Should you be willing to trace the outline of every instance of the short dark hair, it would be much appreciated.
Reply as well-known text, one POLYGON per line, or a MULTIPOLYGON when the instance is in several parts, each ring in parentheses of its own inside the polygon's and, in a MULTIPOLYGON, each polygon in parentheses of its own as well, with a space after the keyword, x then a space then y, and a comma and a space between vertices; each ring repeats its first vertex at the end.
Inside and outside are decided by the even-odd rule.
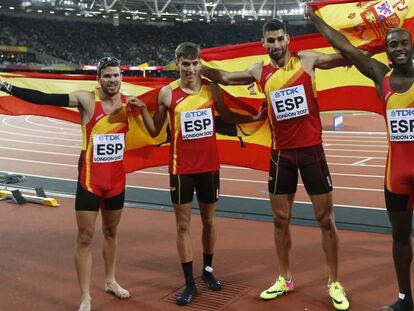
POLYGON ((386 40, 388 40, 388 37, 395 33, 404 33, 408 34, 408 35, 410 39, 412 38, 411 34, 407 29, 401 28, 391 28, 393 29, 389 29, 386 33, 386 40))
POLYGON ((262 33, 264 38, 266 32, 269 31, 276 31, 282 29, 286 34, 286 28, 282 20, 276 18, 272 18, 272 19, 266 21, 263 26, 262 29, 262 33))
POLYGON ((113 57, 104 57, 99 60, 97 66, 97 75, 100 76, 101 70, 106 68, 109 67, 120 67, 120 62, 117 58, 113 57))
POLYGON ((178 61, 181 57, 198 58, 200 55, 200 46, 197 44, 190 42, 184 42, 180 44, 176 47, 175 54, 176 61, 178 61))

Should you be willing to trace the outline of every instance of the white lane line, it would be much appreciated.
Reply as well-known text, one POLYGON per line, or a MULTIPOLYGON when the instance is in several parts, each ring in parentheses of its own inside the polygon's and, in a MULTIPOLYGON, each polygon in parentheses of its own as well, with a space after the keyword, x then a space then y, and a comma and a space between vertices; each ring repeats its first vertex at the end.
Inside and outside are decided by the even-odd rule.
POLYGON ((66 128, 54 126, 34 122, 30 120, 32 116, 28 116, 25 118, 25 122, 27 122, 27 123, 35 126, 38 127, 44 128, 51 129, 51 131, 57 130, 64 131, 68 131, 66 130, 72 131, 76 131, 80 133, 81 133, 80 128, 79 126, 77 129, 71 128, 66 128))
POLYGON ((331 142, 330 145, 333 146, 345 146, 360 147, 364 147, 381 148, 387 148, 387 146, 386 144, 382 145, 375 144, 377 145, 371 145, 367 146, 367 144, 349 144, 339 143, 335 143, 331 142))
MULTIPOLYGON (((2 123, 11 128, 12 128, 25 131, 28 132, 35 132, 51 134, 49 133, 52 131, 48 130, 43 130, 35 129, 27 127, 23 127, 10 124, 8 121, 11 117, 10 118, 6 118, 2 120, 2 123)), ((62 132, 60 133, 55 133, 53 134, 62 135, 75 136, 79 136, 79 134, 62 132)))
POLYGON ((61 166, 72 167, 78 167, 78 165, 67 164, 61 163, 51 162, 45 161, 41 161, 22 159, 6 157, 0 157, 1 160, 6 160, 20 162, 34 163, 38 164, 49 165, 61 166))
POLYGON ((58 124, 63 125, 67 125, 69 129, 77 129, 81 126, 79 124, 63 120, 61 120, 49 117, 46 117, 46 118, 49 122, 58 124))
POLYGON ((62 147, 78 149, 80 150, 81 146, 82 145, 72 145, 74 144, 68 145, 55 144, 39 142, 32 141, 16 140, 14 139, 0 138, 2 142, 7 141, 17 143, 29 144, 40 145, 58 147, 62 147))
POLYGON ((339 173, 331 173, 331 176, 339 176, 354 177, 358 177, 375 178, 384 178, 384 175, 375 175, 361 174, 357 174, 339 173))
POLYGON ((357 149, 346 149, 326 148, 325 151, 333 151, 350 152, 358 152, 375 153, 386 153, 389 151, 387 150, 375 150, 357 149))
MULTIPOLYGON (((249 199, 265 201, 269 201, 269 198, 265 198, 246 196, 220 194, 220 197, 227 197, 236 198, 249 199)), ((37 177, 51 179, 77 182, 77 180, 75 179, 70 179, 57 177, 53 177, 41 175, 31 174, 23 174, 26 176, 37 177)), ((138 189, 155 190, 167 192, 171 191, 167 188, 147 187, 131 185, 127 184, 127 187, 138 189)), ((384 208, 382 208, 363 206, 349 205, 339 204, 340 207, 353 208, 359 209, 380 210, 384 210, 384 208)), ((311 203, 310 202, 302 201, 296 201, 295 199, 295 203, 297 203, 311 205, 311 203)), ((17 172, 3 171, 3 172, 11 174, 21 174, 23 173, 17 172)))
POLYGON ((0 146, 0 149, 17 151, 24 152, 36 153, 45 154, 55 155, 68 156, 75 156, 79 157, 79 153, 72 154, 70 153, 63 153, 57 152, 45 151, 29 149, 16 148, 10 147, 6 147, 0 146))
POLYGON ((333 143, 345 143, 350 142, 361 143, 376 144, 374 145, 380 144, 384 146, 387 146, 387 141, 386 139, 382 140, 374 140, 368 139, 370 140, 353 139, 343 140, 345 139, 326 139, 325 137, 324 142, 333 143))
MULTIPOLYGON (((333 165, 340 166, 350 166, 354 167, 356 166, 352 164, 338 163, 328 162, 328 166, 335 166, 333 165)), ((378 165, 366 164, 362 166, 359 167, 372 167, 381 168, 385 168, 385 165, 378 165)))
POLYGON ((365 162, 369 161, 373 159, 373 157, 369 157, 367 158, 366 158, 363 160, 352 163, 352 165, 359 166, 357 165, 361 165, 365 166, 365 162))
MULTIPOLYGON (((63 141, 68 141, 80 143, 78 142, 82 139, 81 138, 80 134, 78 139, 62 138, 54 136, 38 135, 34 135, 23 133, 16 133, 18 132, 0 130, 0 133, 7 134, 9 138, 10 137, 16 136, 33 137, 39 139, 41 139, 40 138, 44 140, 47 139, 63 141)), ((27 132, 33 132, 29 130, 28 130, 27 132)))
MULTIPOLYGON (((327 157, 336 158, 351 158, 358 159, 358 158, 362 159, 366 159, 368 157, 366 156, 353 156, 337 155, 332 155, 326 154, 327 157)), ((387 158, 385 157, 369 157, 369 159, 373 159, 384 160, 387 158)))
POLYGON ((379 135, 386 136, 387 134, 385 131, 381 132, 376 132, 358 131, 336 131, 324 130, 323 133, 332 134, 342 135, 343 134, 368 135, 379 135))

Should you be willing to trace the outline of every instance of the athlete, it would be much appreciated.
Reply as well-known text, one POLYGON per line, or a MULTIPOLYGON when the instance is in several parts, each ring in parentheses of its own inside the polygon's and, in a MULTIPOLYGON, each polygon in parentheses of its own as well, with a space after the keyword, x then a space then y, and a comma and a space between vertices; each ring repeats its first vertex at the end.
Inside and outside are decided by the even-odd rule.
POLYGON ((392 248, 393 258, 398 282, 399 292, 398 300, 393 304, 380 308, 381 311, 409 311, 413 310, 410 276, 410 268, 412 260, 412 251, 411 238, 414 185, 414 171, 411 164, 414 153, 414 110, 413 106, 414 98, 414 71, 411 46, 412 38, 410 32, 405 29, 397 28, 389 30, 386 34, 385 51, 392 65, 392 69, 377 60, 366 57, 360 50, 355 47, 340 33, 328 25, 315 14, 309 6, 307 14, 310 18, 334 48, 338 49, 349 61, 357 67, 359 71, 374 82, 379 97, 383 104, 383 113, 387 126, 389 147, 385 175, 385 183, 384 187, 386 207, 392 227, 392 235, 393 239, 392 248))
POLYGON ((197 196, 203 228, 202 232, 203 262, 202 279, 210 290, 217 291, 223 287, 213 274, 212 262, 216 240, 215 214, 219 192, 219 169, 220 165, 216 140, 214 118, 216 109, 226 122, 246 123, 258 120, 261 116, 261 110, 255 115, 240 115, 229 110, 224 104, 221 92, 217 85, 202 79, 200 73, 201 67, 199 46, 190 42, 186 42, 179 45, 175 51, 177 67, 180 75, 179 79, 162 88, 159 94, 157 109, 152 118, 144 102, 137 99, 129 102, 141 108, 143 119, 149 133, 154 137, 158 135, 168 115, 171 131, 169 170, 170 178, 170 192, 176 218, 177 238, 177 247, 181 262, 186 284, 185 290, 176 300, 177 305, 185 305, 190 303, 197 290, 193 275, 193 259, 190 232, 190 225, 193 195, 195 188, 197 196))
POLYGON ((124 203, 125 185, 125 175, 123 167, 123 159, 125 147, 125 134, 128 130, 128 119, 127 98, 120 91, 122 78, 119 60, 113 57, 107 57, 100 60, 97 66, 97 79, 100 87, 93 91, 77 91, 66 94, 48 94, 34 90, 18 87, 0 80, 0 90, 29 102, 66 107, 77 107, 80 113, 83 144, 79 162, 79 173, 75 204, 76 216, 78 229, 77 244, 75 255, 75 262, 81 294, 80 311, 86 311, 91 310, 90 284, 92 260, 91 251, 91 243, 93 238, 96 219, 100 208, 103 220, 102 227, 104 236, 103 255, 105 263, 105 291, 112 294, 121 299, 130 298, 130 293, 119 285, 115 278, 115 269, 117 246, 117 229, 121 216, 124 203))
POLYGON ((257 63, 247 70, 238 72, 229 72, 213 69, 203 66, 202 74, 219 84, 232 85, 258 83, 266 96, 268 105, 268 117, 272 139, 268 188, 273 213, 274 229, 274 236, 277 254, 279 275, 273 285, 259 295, 263 299, 273 299, 294 290, 289 254, 291 248, 290 219, 298 181, 298 171, 300 172, 303 182, 313 204, 314 212, 322 233, 322 245, 326 258, 329 272, 328 281, 329 293, 334 307, 339 310, 348 310, 349 303, 344 290, 338 279, 338 240, 333 211, 332 192, 332 183, 322 144, 322 132, 318 106, 315 97, 314 79, 315 68, 324 69, 347 65, 347 61, 339 54, 326 55, 312 50, 296 52, 289 51, 290 38, 282 21, 273 18, 264 24, 262 42, 270 58, 270 63, 257 63))

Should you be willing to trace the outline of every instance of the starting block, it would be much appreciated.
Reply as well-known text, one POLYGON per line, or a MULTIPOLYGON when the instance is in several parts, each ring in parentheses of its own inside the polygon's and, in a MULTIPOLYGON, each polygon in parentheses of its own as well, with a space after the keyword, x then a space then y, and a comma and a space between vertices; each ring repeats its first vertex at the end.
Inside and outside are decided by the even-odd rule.
POLYGON ((41 204, 47 206, 53 207, 57 207, 60 205, 56 199, 48 197, 46 195, 43 188, 40 187, 35 189, 37 195, 32 195, 24 194, 19 190, 7 191, 9 190, 0 190, 0 200, 8 199, 12 200, 12 202, 20 205, 28 202, 32 203, 41 204))

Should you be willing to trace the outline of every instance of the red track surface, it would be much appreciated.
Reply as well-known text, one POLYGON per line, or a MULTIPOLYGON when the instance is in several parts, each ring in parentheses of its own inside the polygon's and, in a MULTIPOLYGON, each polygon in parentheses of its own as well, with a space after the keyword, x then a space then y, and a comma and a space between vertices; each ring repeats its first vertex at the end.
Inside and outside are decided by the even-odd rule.
MULTIPOLYGON (((75 310, 80 299, 72 257, 75 244, 75 219, 73 211, 73 200, 61 199, 62 208, 54 209, 29 204, 21 206, 0 202, 0 233, 0 310, 75 310)), ((292 268, 296 282, 296 291, 278 300, 265 302, 258 299, 258 293, 274 280, 276 262, 271 224, 263 222, 218 218, 217 223, 219 236, 215 258, 216 275, 224 281, 248 286, 249 291, 227 306, 226 310, 256 310, 313 311, 332 310, 326 291, 326 272, 318 228, 293 226, 292 268)), ((103 266, 100 252, 101 234, 97 227, 93 253, 94 265, 92 281, 93 310, 183 310, 162 300, 183 285, 181 269, 175 247, 175 231, 174 218, 171 213, 138 209, 126 209, 119 231, 120 237, 118 268, 118 280, 132 292, 132 298, 127 301, 119 301, 103 292, 103 266)), ((336 204, 375 208, 383 208, 383 176, 387 146, 382 117, 366 114, 355 116, 345 116, 345 128, 339 132, 324 132, 325 148, 335 187, 334 196, 336 204)), ((81 143, 79 126, 57 120, 35 117, 18 117, 0 116, 0 171, 46 176, 76 180, 77 162, 81 143)), ((372 310, 395 299, 397 292, 391 257, 390 236, 341 230, 340 235, 340 275, 351 301, 353 311, 372 310)), ((267 199, 267 173, 240 168, 223 166, 222 171, 222 194, 267 199)), ((128 175, 128 184, 135 186, 168 189, 168 178, 166 167, 148 169, 128 175)), ((200 219, 194 214, 192 228, 196 276, 201 263, 200 234, 200 219)), ((309 201, 301 185, 296 200, 309 201)), ((325 130, 330 127, 331 117, 324 115, 325 130)), ((185 310, 197 310, 190 306, 185 310)))

